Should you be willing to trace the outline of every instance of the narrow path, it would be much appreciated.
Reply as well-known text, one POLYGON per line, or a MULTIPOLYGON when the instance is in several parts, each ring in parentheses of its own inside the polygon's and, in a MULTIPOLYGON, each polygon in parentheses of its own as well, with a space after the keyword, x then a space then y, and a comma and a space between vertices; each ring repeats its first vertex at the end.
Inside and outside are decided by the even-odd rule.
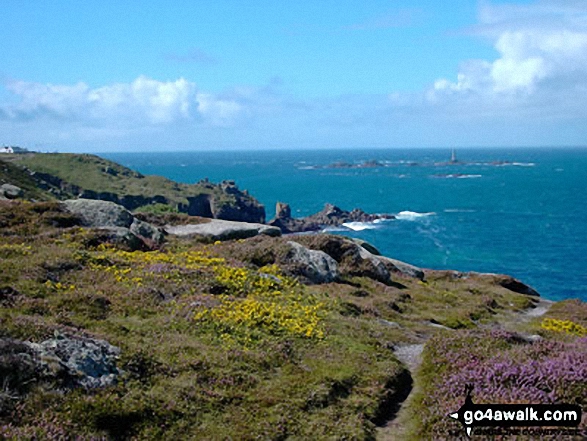
MULTIPOLYGON (((414 382, 410 393, 402 404, 399 410, 394 418, 387 422, 385 426, 379 428, 377 434, 377 439, 381 441, 385 441, 402 440, 405 429, 403 421, 403 415, 405 412, 406 404, 414 394, 417 386, 414 382)), ((395 356, 408 367, 414 381, 414 374, 420 365, 421 361, 421 355, 424 347, 424 343, 399 346, 394 351, 395 356)))
MULTIPOLYGON (((397 358, 407 366, 414 381, 413 388, 408 396, 401 406, 395 417, 382 427, 378 428, 377 435, 377 441, 400 441, 405 439, 406 424, 405 415, 407 405, 413 397, 418 387, 414 377, 415 373, 421 364, 423 351, 425 343, 398 346, 393 352, 397 358)), ((504 329, 515 331, 520 323, 526 323, 547 313, 554 302, 552 301, 540 298, 535 307, 516 314, 510 317, 505 317, 499 323, 504 329)))

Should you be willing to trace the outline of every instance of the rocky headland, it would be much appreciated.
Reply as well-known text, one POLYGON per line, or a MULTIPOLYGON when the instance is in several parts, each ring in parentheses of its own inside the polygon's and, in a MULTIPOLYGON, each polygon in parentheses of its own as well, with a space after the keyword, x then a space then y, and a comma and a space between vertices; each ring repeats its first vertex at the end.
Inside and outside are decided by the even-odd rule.
POLYGON ((395 217, 390 214, 369 214, 360 209, 356 208, 351 211, 347 211, 328 203, 324 207, 321 211, 312 215, 301 218, 292 218, 289 204, 278 202, 276 205, 276 213, 275 218, 269 221, 268 224, 280 228, 284 234, 316 231, 320 231, 327 227, 339 227, 346 223, 355 222, 372 222, 385 219, 394 219, 395 217))
MULTIPOLYGON (((306 219, 292 219, 290 207, 279 203, 276 218, 267 225, 258 212, 245 207, 255 200, 229 181, 219 185, 201 182, 194 188, 142 176, 108 162, 109 172, 96 157, 64 158, 65 163, 89 161, 87 184, 60 173, 61 183, 47 189, 29 166, 0 162, 0 307, 0 439, 407 439, 447 439, 450 432, 466 436, 462 425, 446 416, 464 403, 464 385, 473 384, 475 402, 574 403, 587 411, 587 304, 576 299, 550 303, 524 282, 506 275, 424 269, 381 255, 374 246, 336 234, 281 234, 316 230, 349 222, 372 222, 381 217, 355 210, 348 212, 330 205, 306 219), (154 197, 152 182, 163 183, 158 192, 174 210, 136 210, 118 203, 127 195, 141 196, 136 183, 146 183, 145 198, 154 197), (111 179, 107 192, 117 195, 118 201, 70 197, 71 182, 96 192, 91 180, 102 183, 111 179), (178 209, 189 197, 205 199, 210 198, 203 218, 178 209), (237 196, 248 202, 238 209, 237 196), (213 217, 238 217, 246 222, 213 217)), ((576 440, 586 436, 584 423, 576 431, 576 440)))
MULTIPOLYGON (((217 184, 211 183, 206 178, 194 184, 184 184, 175 182, 160 176, 146 176, 115 163, 94 155, 80 154, 49 154, 29 153, 27 154, 4 155, 0 160, 0 184, 9 184, 29 192, 23 196, 36 200, 60 200, 76 198, 104 200, 116 203, 130 210, 149 211, 154 209, 184 213, 190 215, 236 221, 265 223, 265 209, 256 199, 238 188, 234 181, 227 180, 217 184)), ((4 198, 10 197, 3 188, 4 198)))

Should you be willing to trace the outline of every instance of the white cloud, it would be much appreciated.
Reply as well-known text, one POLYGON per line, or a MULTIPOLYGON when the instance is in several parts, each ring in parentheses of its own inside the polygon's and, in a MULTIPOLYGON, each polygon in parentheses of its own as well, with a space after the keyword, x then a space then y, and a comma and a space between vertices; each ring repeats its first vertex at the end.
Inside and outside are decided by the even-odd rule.
POLYGON ((9 83, 6 87, 19 100, 16 104, 1 106, 0 110, 5 119, 20 120, 40 119, 45 118, 85 124, 89 126, 102 127, 112 124, 118 127, 122 125, 133 126, 169 125, 173 123, 203 121, 213 125, 229 125, 242 108, 236 101, 220 98, 212 94, 198 92, 195 84, 183 78, 172 81, 164 82, 141 76, 130 83, 116 83, 92 89, 85 82, 72 85, 58 85, 19 81, 9 83))
POLYGON ((480 94, 547 94, 552 87, 562 87, 568 88, 587 84, 587 8, 577 6, 574 2, 558 2, 554 1, 522 6, 503 5, 493 6, 487 4, 481 8, 480 15, 481 23, 472 33, 493 39, 494 47, 500 56, 495 60, 476 64, 481 68, 471 71, 470 64, 461 69, 456 82, 445 79, 438 79, 433 86, 436 91, 474 91, 480 94))
POLYGON ((225 126, 230 125, 242 110, 242 105, 235 100, 219 98, 207 93, 197 93, 198 110, 203 117, 208 119, 213 125, 220 126, 225 126))

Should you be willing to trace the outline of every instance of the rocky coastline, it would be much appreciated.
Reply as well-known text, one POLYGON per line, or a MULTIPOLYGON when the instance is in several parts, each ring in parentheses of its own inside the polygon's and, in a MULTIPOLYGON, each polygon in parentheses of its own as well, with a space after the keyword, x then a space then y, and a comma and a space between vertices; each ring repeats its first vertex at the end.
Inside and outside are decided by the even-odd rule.
POLYGON ((276 205, 276 217, 268 222, 269 225, 279 227, 284 234, 320 231, 327 227, 339 227, 346 223, 355 222, 371 222, 388 219, 394 219, 396 216, 389 214, 369 214, 360 209, 356 208, 351 211, 347 211, 329 203, 325 204, 324 208, 319 212, 309 216, 301 218, 292 218, 289 204, 278 202, 276 205))
MULTIPOLYGON (((378 215, 326 205, 319 213, 300 219, 292 218, 289 204, 277 203, 275 218, 266 223, 258 202, 230 180, 217 185, 204 181, 160 196, 193 209, 160 212, 133 210, 119 204, 138 181, 151 179, 132 175, 114 201, 97 198, 69 198, 64 176, 57 187, 65 193, 50 192, 26 169, 0 163, 0 382, 0 437, 8 439, 299 439, 442 439, 446 433, 465 433, 460 425, 445 416, 462 406, 464 384, 475 383, 475 398, 493 402, 543 402, 548 399, 587 407, 587 350, 587 305, 577 300, 547 302, 528 284, 507 275, 425 269, 381 255, 373 245, 335 234, 298 234, 351 223, 395 218, 390 214, 378 215)), ((101 167, 96 176, 109 179, 130 173, 92 158, 81 158, 101 167)), ((584 420, 576 439, 587 434, 584 420)))

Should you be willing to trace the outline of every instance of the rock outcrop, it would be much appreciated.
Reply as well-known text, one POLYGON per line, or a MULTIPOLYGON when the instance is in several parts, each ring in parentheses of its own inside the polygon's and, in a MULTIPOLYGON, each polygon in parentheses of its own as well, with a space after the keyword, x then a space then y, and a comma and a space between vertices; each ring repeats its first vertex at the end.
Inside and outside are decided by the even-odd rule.
POLYGON ((14 199, 22 197, 24 193, 22 189, 19 187, 11 184, 5 183, 7 184, 2 184, 0 187, 0 199, 14 199))
POLYGON ((297 266, 297 273, 312 282, 317 284, 333 282, 339 279, 340 275, 337 262, 329 255, 321 251, 311 250, 296 242, 288 241, 287 244, 292 248, 286 258, 289 266, 297 266))
POLYGON ((107 201, 87 199, 77 199, 73 200, 67 200, 62 203, 66 210, 76 215, 80 218, 82 226, 104 229, 109 233, 111 239, 115 242, 121 242, 126 244, 132 249, 136 249, 143 248, 143 245, 148 248, 153 245, 157 245, 162 243, 164 239, 163 233, 157 228, 149 224, 134 217, 130 212, 120 205, 107 201))
POLYGON ((362 276, 371 278, 387 285, 395 285, 394 276, 414 278, 423 280, 425 271, 412 265, 382 256, 376 255, 349 239, 339 236, 323 234, 319 235, 307 235, 295 236, 295 241, 310 249, 322 251, 330 256, 337 262, 341 276, 362 276))
POLYGON ((236 185, 233 180, 222 181, 218 186, 205 181, 199 184, 210 190, 210 193, 205 193, 187 198, 189 204, 178 206, 179 210, 193 216, 198 216, 232 221, 254 223, 265 223, 265 207, 255 199, 249 195, 247 191, 241 191, 236 185))
POLYGON ((477 281, 486 284, 502 287, 513 292, 534 297, 540 297, 540 294, 532 287, 509 275, 489 273, 467 272, 463 272, 451 270, 426 270, 426 275, 434 278, 458 280, 467 280, 473 282, 477 281))
POLYGON ((310 216, 303 218, 291 218, 291 210, 288 204, 278 202, 276 208, 276 217, 267 224, 280 228, 283 233, 290 233, 314 231, 318 231, 329 226, 340 226, 345 223, 354 222, 371 222, 381 219, 393 219, 392 215, 385 214, 381 215, 367 213, 359 209, 354 209, 350 211, 343 210, 338 207, 331 204, 325 204, 323 210, 310 216))
POLYGON ((117 359, 120 353, 120 349, 103 340, 81 337, 74 337, 59 336, 39 343, 26 343, 36 353, 39 366, 44 377, 60 379, 64 386, 69 387, 97 388, 113 385, 120 373, 116 366, 117 359))
MULTIPOLYGON (((120 353, 120 349, 103 340, 78 336, 60 336, 37 343, 7 338, 0 338, 0 375, 5 391, 16 397, 24 396, 34 385, 43 383, 57 388, 75 388, 80 387, 88 389, 110 386, 115 383, 121 373, 117 367, 117 361, 120 353)), ((0 394, 0 408, 4 407, 2 401, 5 394, 0 394)))
POLYGON ((258 223, 253 223, 230 221, 213 219, 206 223, 172 226, 166 226, 165 230, 167 234, 179 236, 193 236, 198 237, 206 241, 220 241, 236 239, 245 239, 259 235, 276 236, 281 236, 281 231, 279 228, 258 223))

